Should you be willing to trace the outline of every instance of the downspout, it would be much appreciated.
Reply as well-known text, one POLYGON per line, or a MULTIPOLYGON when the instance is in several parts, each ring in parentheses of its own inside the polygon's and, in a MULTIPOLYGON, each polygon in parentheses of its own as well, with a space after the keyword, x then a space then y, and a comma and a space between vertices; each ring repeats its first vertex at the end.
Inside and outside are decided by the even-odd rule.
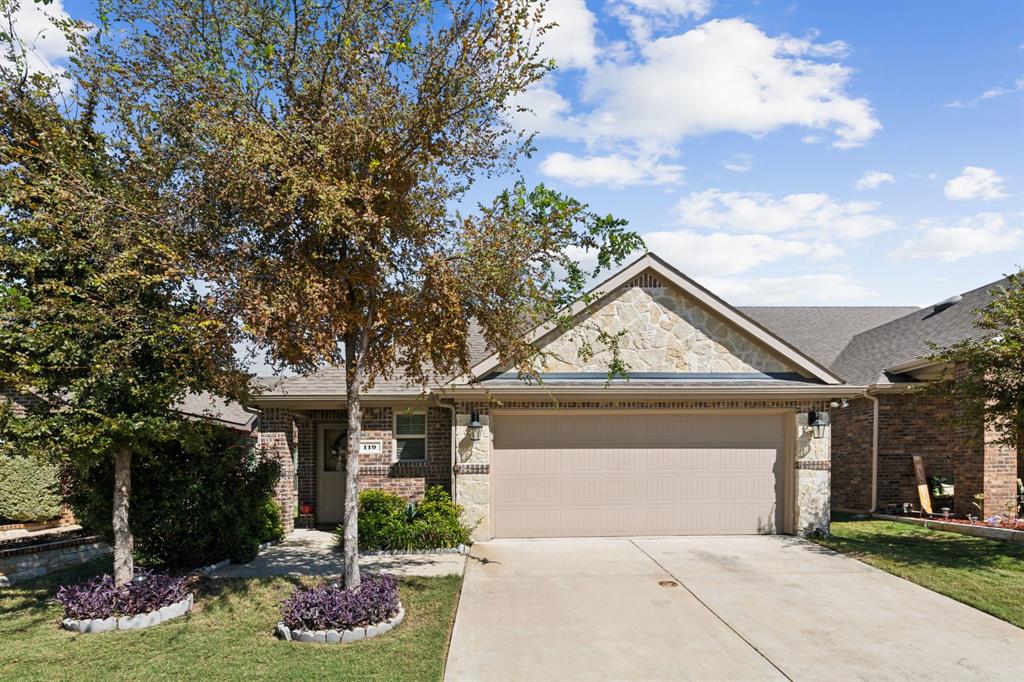
POLYGON ((871 505, 869 513, 875 513, 877 506, 878 459, 879 427, 879 399, 865 390, 865 397, 872 401, 873 405, 872 434, 872 463, 871 486, 871 505))
POLYGON ((449 410, 451 417, 450 446, 451 496, 453 503, 457 504, 457 488, 456 483, 457 473, 457 454, 456 431, 457 426, 456 419, 456 408, 454 404, 449 405, 440 401, 440 398, 436 398, 436 407, 443 408, 449 410))

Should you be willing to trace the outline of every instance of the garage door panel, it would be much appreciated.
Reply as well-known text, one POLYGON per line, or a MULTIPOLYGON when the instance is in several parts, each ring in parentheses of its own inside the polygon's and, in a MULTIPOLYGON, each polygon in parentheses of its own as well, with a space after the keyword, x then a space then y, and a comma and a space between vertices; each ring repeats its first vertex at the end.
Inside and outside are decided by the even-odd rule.
POLYGON ((782 445, 784 426, 781 415, 501 415, 492 418, 495 439, 491 467, 493 529, 496 537, 525 537, 776 532, 781 521, 779 500, 783 500, 782 445))

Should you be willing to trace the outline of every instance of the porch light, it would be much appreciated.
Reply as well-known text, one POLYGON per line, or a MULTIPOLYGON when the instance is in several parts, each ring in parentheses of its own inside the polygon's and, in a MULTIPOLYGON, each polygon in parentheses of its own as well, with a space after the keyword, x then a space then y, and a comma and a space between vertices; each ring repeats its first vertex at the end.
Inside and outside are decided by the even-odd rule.
POLYGON ((810 410, 808 413, 808 424, 813 430, 813 434, 814 438, 823 438, 827 423, 822 414, 814 410, 810 410))
POLYGON ((470 416, 470 421, 468 425, 468 431, 471 441, 478 441, 481 439, 482 427, 477 410, 473 409, 470 416))

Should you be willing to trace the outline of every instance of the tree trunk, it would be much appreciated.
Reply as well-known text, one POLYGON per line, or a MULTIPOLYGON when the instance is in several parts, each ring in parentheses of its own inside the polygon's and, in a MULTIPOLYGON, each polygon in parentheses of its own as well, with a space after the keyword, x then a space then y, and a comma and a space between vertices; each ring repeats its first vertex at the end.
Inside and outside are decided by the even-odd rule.
POLYGON ((121 447, 115 451, 115 471, 112 520, 114 539, 114 578, 116 586, 123 586, 133 579, 133 554, 134 540, 129 524, 129 500, 131 488, 131 450, 121 447))
POLYGON ((359 588, 360 582, 358 539, 358 461, 361 436, 361 413, 360 394, 363 384, 362 333, 353 333, 346 336, 345 345, 347 416, 347 445, 346 449, 343 536, 344 584, 347 589, 359 588))

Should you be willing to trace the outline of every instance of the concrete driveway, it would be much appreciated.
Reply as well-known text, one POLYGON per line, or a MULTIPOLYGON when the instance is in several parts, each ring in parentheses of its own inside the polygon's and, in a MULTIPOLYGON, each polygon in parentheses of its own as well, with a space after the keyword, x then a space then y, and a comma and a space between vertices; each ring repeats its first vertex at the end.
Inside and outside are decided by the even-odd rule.
POLYGON ((475 544, 468 564, 448 658, 445 680, 759 680, 1024 680, 1024 631, 965 605, 808 542, 785 536, 717 537, 506 540, 475 544))

